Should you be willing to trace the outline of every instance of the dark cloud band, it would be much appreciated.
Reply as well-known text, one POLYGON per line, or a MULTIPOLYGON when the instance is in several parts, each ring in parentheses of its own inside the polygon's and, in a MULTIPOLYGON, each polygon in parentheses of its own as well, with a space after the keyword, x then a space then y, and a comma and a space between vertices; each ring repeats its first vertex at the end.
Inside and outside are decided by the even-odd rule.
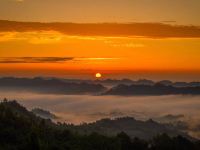
POLYGON ((18 64, 16 63, 65 63, 71 61, 75 62, 80 61, 112 61, 122 59, 120 58, 111 58, 107 57, 103 58, 97 58, 93 57, 95 58, 85 57, 0 57, 0 63, 5 64, 14 63, 18 64))
POLYGON ((63 63, 69 61, 71 61, 75 58, 71 57, 0 57, 0 63, 63 63))
POLYGON ((158 23, 135 23, 123 24, 113 23, 91 24, 86 24, 64 23, 46 23, 28 22, 24 22, 4 21, 0 21, 0 32, 9 32, 14 31, 18 32, 35 31, 45 31, 52 30, 60 32, 67 35, 93 36, 137 36, 153 38, 200 38, 200 27, 196 26, 183 26, 173 25, 158 23))

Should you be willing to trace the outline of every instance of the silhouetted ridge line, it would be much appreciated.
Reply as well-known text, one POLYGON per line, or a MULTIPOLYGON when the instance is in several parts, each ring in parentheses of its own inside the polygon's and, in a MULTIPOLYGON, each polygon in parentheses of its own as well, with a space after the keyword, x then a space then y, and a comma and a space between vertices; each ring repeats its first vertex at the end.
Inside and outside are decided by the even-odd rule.
POLYGON ((170 95, 183 94, 200 95, 200 87, 174 87, 170 85, 165 85, 158 83, 157 83, 153 85, 126 85, 122 84, 112 88, 103 94, 106 95, 170 95))
POLYGON ((6 78, 0 78, 0 89, 4 90, 8 90, 10 91, 12 90, 17 91, 21 90, 26 91, 30 91, 40 93, 59 94, 96 94, 105 91, 106 89, 105 87, 99 84, 95 84, 82 82, 81 83, 69 82, 65 82, 61 80, 57 79, 46 79, 38 77, 36 78, 18 78, 8 77, 6 78))

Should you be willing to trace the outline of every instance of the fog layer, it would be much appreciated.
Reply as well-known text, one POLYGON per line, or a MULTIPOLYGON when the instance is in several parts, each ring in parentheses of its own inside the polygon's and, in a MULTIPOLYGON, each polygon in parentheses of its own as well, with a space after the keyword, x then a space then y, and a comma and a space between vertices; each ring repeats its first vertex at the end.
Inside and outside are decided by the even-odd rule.
POLYGON ((138 119, 144 119, 153 118, 169 114, 182 114, 190 118, 196 118, 200 113, 200 96, 172 96, 134 96, 130 97, 112 96, 94 96, 72 95, 55 95, 39 94, 27 93, 5 92, 0 92, 0 98, 16 99, 18 101, 23 105, 29 109, 37 107, 50 111, 56 114, 61 119, 58 121, 65 121, 65 122, 78 124, 84 122, 90 122, 99 119, 107 117, 111 117, 132 116, 138 119))

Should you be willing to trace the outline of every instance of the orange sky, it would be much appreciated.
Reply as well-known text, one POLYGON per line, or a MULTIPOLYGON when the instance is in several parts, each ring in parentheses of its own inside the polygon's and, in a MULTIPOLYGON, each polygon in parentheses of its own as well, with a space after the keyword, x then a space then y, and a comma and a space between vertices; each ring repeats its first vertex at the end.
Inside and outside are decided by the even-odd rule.
POLYGON ((30 21, 49 22, 55 21, 56 22, 77 22, 81 23, 86 22, 162 22, 182 24, 187 24, 200 25, 200 18, 199 20, 200 12, 199 10, 200 6, 200 0, 0 0, 0 18, 6 20, 30 21))
POLYGON ((104 78, 141 78, 183 80, 200 80, 200 31, 199 12, 200 4, 199 0, 155 0, 153 1, 145 0, 64 0, 0 0, 0 76, 54 76, 76 78, 92 78, 96 72, 102 72, 104 78), (16 21, 6 21, 4 20, 18 20, 16 21), (66 22, 76 22, 74 23, 64 23, 66 22))
POLYGON ((171 73, 174 74, 181 72, 184 74, 192 73, 190 74, 200 74, 200 38, 192 38, 190 37, 186 38, 178 37, 160 38, 138 37, 133 37, 125 36, 121 37, 115 36, 116 37, 102 36, 87 36, 69 35, 54 31, 32 31, 20 32, 16 31, 10 32, 3 32, 2 30, 0 40, 0 69, 0 75, 9 75, 13 74, 24 76, 29 75, 27 76, 43 75, 69 77, 81 77, 82 74, 85 77, 92 77, 95 72, 103 72, 108 78, 110 73, 114 76, 119 77, 118 73, 123 75, 121 77, 131 76, 130 74, 153 74, 160 74, 164 72, 167 74, 171 73))

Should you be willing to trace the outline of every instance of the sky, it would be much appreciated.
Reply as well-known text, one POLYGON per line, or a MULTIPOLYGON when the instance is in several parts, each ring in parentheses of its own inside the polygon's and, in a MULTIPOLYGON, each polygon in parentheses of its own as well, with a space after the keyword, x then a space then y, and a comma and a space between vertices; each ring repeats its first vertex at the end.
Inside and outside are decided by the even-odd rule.
POLYGON ((178 24, 187 24, 200 25, 199 14, 200 16, 199 6, 200 8, 200 0, 0 0, 0 18, 5 19, 23 21, 32 21, 49 22, 53 21, 62 22, 77 22, 81 23, 86 22, 175 22, 178 24))
POLYGON ((53 76, 71 78, 93 78, 95 73, 99 72, 103 74, 103 78, 148 78, 156 80, 165 79, 195 81, 200 80, 200 13, 200 0, 0 0, 0 76, 53 76))

